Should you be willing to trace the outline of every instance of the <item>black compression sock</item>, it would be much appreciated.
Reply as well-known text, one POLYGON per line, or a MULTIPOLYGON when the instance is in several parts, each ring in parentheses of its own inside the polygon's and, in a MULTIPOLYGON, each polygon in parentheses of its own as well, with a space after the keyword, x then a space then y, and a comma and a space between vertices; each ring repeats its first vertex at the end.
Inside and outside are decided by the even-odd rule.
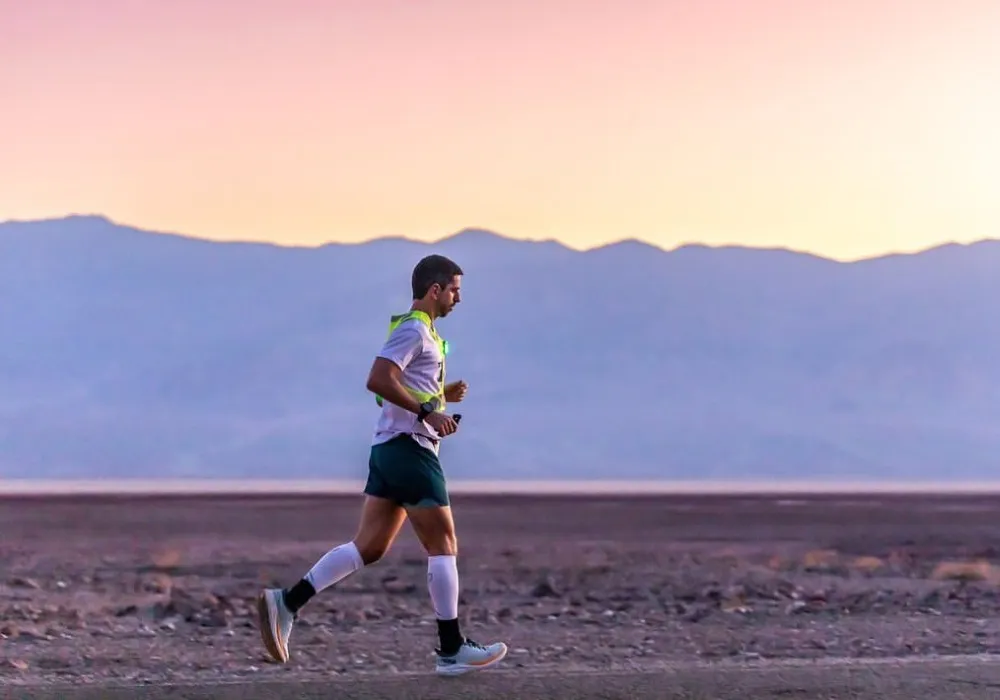
POLYGON ((283 596, 285 604, 293 614, 298 612, 316 593, 315 588, 307 579, 303 578, 292 587, 283 591, 283 596))
POLYGON ((440 653, 444 656, 449 656, 457 653, 463 644, 464 640, 460 632, 458 618, 448 620, 437 619, 440 644, 440 653))

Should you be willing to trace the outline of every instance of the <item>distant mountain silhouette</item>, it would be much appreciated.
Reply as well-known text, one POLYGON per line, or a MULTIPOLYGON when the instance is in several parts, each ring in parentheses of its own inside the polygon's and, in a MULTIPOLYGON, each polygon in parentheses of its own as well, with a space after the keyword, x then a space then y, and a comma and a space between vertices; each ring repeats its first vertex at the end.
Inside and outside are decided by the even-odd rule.
POLYGON ((461 430, 441 450, 447 471, 453 478, 894 478, 994 478, 1000 465, 1000 241, 941 246, 918 254, 888 256, 847 264, 783 250, 688 245, 669 252, 631 240, 579 253, 554 242, 518 242, 485 231, 467 230, 431 245, 399 238, 298 249, 253 243, 220 243, 117 226, 103 217, 76 216, 57 220, 0 223, 0 477, 362 477, 377 407, 364 385, 371 359, 383 341, 389 315, 409 308, 409 273, 419 257, 433 251, 453 256, 465 269, 464 302, 439 328, 452 344, 448 375, 471 383, 461 430))

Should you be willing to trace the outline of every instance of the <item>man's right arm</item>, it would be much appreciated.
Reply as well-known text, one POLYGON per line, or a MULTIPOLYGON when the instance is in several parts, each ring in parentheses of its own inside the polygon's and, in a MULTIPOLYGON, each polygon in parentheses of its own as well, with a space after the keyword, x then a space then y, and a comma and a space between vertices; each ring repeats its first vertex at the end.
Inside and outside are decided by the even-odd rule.
POLYGON ((401 381, 402 369, 393 361, 380 356, 375 358, 371 368, 366 387, 370 391, 377 394, 387 401, 415 414, 420 412, 421 403, 409 393, 401 381))
POLYGON ((416 329, 404 327, 393 331, 374 361, 369 374, 366 386, 368 390, 379 395, 385 400, 413 413, 419 413, 421 402, 411 395, 402 382, 402 372, 421 351, 423 343, 422 337, 416 329))

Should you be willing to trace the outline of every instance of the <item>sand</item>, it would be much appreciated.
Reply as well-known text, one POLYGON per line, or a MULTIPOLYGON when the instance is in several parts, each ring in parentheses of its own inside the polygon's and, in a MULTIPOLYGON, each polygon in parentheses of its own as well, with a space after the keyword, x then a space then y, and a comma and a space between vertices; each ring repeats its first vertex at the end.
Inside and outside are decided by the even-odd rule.
MULTIPOLYGON (((1000 651, 1000 518, 1000 496, 782 495, 614 497, 456 497, 464 632, 478 641, 505 640, 512 651, 490 684, 511 674, 519 680, 575 674, 665 673, 663 664, 689 672, 706 663, 766 665, 837 660, 861 664, 991 654, 1000 651)), ((0 502, 0 686, 37 692, 71 683, 79 692, 112 684, 157 687, 176 682, 191 688, 222 682, 276 683, 308 698, 309 683, 420 678, 431 673, 435 631, 425 582, 426 560, 408 528, 384 560, 319 596, 305 609, 292 637, 292 661, 283 667, 266 661, 256 626, 253 601, 261 586, 292 584, 325 550, 353 536, 360 500, 356 497, 354 496, 8 497, 0 502)))

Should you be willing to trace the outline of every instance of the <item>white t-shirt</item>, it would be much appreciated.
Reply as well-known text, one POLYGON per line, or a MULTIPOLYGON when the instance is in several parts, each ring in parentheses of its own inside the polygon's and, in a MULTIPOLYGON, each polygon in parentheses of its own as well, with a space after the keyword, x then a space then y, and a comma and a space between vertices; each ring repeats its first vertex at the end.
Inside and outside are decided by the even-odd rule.
MULTIPOLYGON (((402 384, 415 390, 435 395, 441 390, 442 372, 444 358, 438 343, 427 326, 418 319, 407 319, 393 330, 378 355, 395 363, 402 371, 402 384)), ((418 443, 438 454, 440 436, 425 421, 417 421, 416 415, 383 398, 381 412, 375 428, 372 444, 381 444, 400 434, 411 434, 418 443)))

